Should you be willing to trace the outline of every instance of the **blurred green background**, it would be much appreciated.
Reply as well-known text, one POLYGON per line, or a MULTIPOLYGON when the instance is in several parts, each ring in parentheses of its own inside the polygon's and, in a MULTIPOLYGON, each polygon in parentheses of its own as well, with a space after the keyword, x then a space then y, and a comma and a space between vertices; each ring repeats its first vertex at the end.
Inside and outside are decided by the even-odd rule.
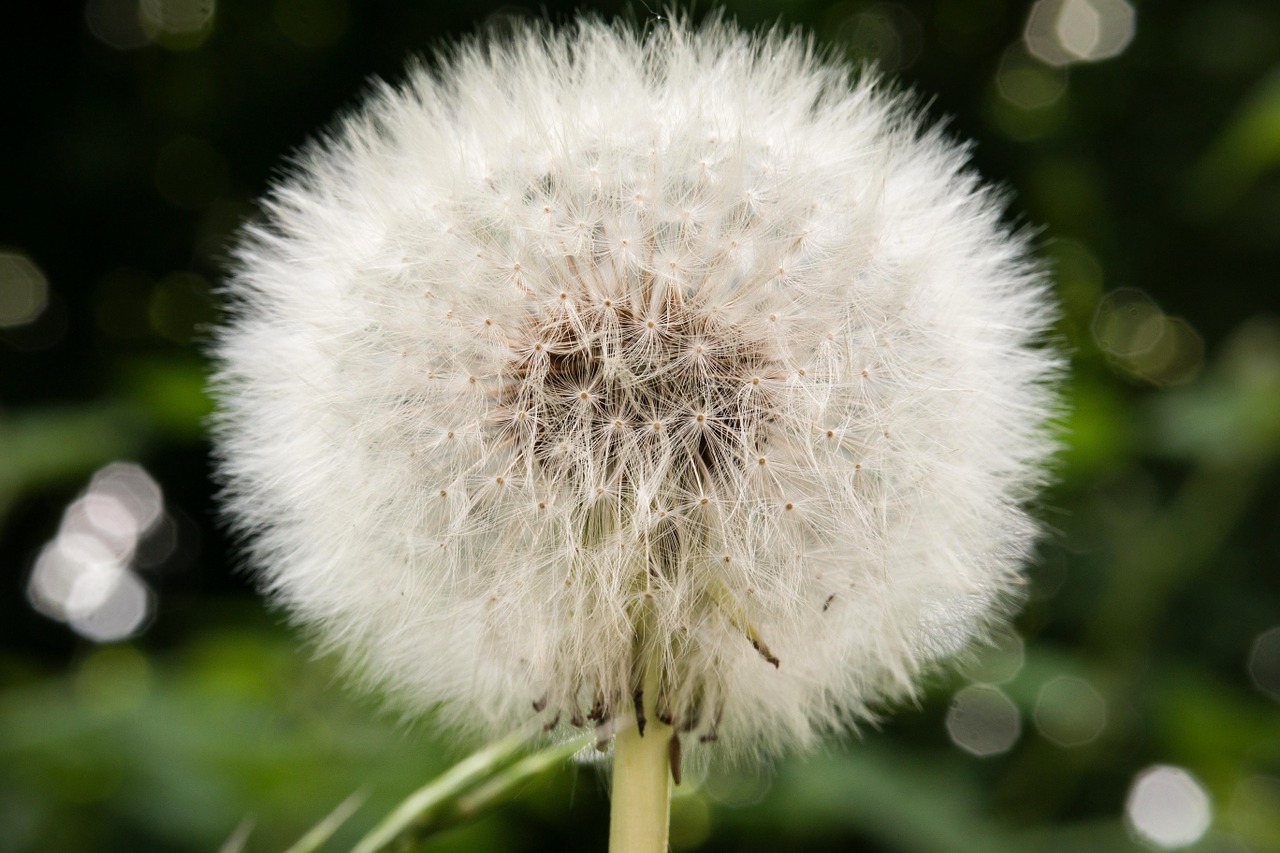
MULTIPOLYGON (((922 700, 853 740, 749 774, 689 781, 673 803, 674 850, 1103 851, 1119 850, 1280 851, 1280 300, 1280 10, 1275 0, 956 0, 895 2, 743 0, 724 5, 741 23, 803 25, 836 52, 875 63, 929 98, 929 112, 974 144, 976 166, 1011 191, 1010 221, 1034 225, 1066 310, 1059 333, 1071 355, 1070 414, 1058 482, 1037 510, 1049 525, 1016 632, 930 684, 922 700)), ((7 4, 0 14, 0 801, 0 851, 214 850, 247 834, 248 851, 281 850, 356 789, 369 796, 330 848, 348 845, 407 793, 461 755, 429 722, 405 723, 352 693, 258 600, 217 523, 209 475, 202 342, 217 314, 214 294, 232 235, 289 152, 367 92, 372 76, 399 80, 407 55, 536 13, 563 19, 570 6, 348 0, 84 0, 60 4, 7 4)), ((573 766, 534 784, 506 809, 428 843, 426 850, 603 850, 608 806, 597 769, 573 766)))

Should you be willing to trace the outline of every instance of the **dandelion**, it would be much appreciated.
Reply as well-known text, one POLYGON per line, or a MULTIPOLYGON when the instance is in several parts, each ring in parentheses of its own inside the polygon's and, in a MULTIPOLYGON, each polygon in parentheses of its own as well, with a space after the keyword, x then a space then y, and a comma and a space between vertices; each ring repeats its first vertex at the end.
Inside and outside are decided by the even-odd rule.
POLYGON ((220 459, 231 509, 271 594, 363 674, 412 709, 436 709, 454 727, 491 734, 535 720, 545 728, 593 725, 602 746, 647 741, 661 774, 689 759, 774 754, 869 718, 886 703, 910 693, 931 664, 979 637, 1009 611, 1036 528, 1022 507, 1042 480, 1056 356, 1039 343, 1052 317, 1043 281, 1028 260, 1024 240, 1001 225, 1001 203, 967 168, 965 150, 921 123, 909 99, 819 58, 800 36, 747 36, 726 23, 661 25, 645 35, 586 21, 567 31, 533 28, 498 46, 473 43, 388 88, 306 150, 266 200, 266 221, 247 229, 227 292, 232 318, 219 339, 220 459))

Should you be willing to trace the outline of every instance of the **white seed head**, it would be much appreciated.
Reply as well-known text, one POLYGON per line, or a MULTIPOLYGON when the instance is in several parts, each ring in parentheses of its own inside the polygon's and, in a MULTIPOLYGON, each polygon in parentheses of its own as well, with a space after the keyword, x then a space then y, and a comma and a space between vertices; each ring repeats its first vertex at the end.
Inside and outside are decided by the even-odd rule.
POLYGON ((218 339, 219 457, 231 512, 271 593, 322 640, 412 708, 437 708, 458 727, 496 732, 536 715, 549 725, 629 714, 645 668, 658 671, 657 713, 696 737, 724 742, 728 752, 771 751, 856 722, 912 688, 930 663, 963 647, 1008 612, 1036 527, 1021 507, 1042 480, 1058 358, 1040 344, 1053 312, 1021 239, 1002 226, 1000 205, 967 168, 964 149, 921 125, 908 100, 820 60, 801 37, 745 35, 721 22, 699 30, 674 22, 644 36, 591 22, 568 31, 528 30, 500 47, 466 46, 396 88, 385 87, 304 154, 268 197, 266 221, 246 231, 227 293, 231 318, 218 339))

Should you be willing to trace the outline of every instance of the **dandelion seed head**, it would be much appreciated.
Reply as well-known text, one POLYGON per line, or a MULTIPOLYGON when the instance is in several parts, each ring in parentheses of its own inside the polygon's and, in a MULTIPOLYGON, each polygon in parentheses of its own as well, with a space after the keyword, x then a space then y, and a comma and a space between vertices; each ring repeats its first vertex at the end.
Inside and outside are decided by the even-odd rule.
POLYGON ((699 29, 674 21, 645 35, 586 21, 569 30, 529 29, 498 49, 469 45, 387 88, 306 151, 266 200, 266 222, 246 229, 227 291, 230 319, 218 339, 219 457, 229 508, 269 592, 325 644, 412 709, 436 708, 459 728, 494 733, 537 714, 547 724, 610 720, 628 712, 644 666, 656 669, 661 713, 726 755, 776 751, 853 724, 914 689, 919 674, 1008 613, 1036 527, 1022 508, 1043 479, 1057 357, 1040 342, 1054 314, 1021 239, 1002 226, 1000 205, 967 168, 963 148, 923 125, 910 101, 822 60, 796 35, 749 36, 720 21, 699 29))

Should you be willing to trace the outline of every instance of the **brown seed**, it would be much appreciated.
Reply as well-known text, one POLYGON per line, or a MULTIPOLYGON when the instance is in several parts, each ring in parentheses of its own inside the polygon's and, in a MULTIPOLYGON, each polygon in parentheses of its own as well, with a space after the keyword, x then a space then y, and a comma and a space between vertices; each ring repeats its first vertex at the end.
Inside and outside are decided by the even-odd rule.
POLYGON ((673 733, 668 745, 668 755, 671 774, 674 784, 678 785, 682 782, 681 763, 681 747, 680 738, 678 733, 673 733))
POLYGON ((637 733, 643 738, 647 720, 644 708, 643 701, 644 693, 642 689, 636 689, 633 693, 633 704, 637 727, 637 733))

